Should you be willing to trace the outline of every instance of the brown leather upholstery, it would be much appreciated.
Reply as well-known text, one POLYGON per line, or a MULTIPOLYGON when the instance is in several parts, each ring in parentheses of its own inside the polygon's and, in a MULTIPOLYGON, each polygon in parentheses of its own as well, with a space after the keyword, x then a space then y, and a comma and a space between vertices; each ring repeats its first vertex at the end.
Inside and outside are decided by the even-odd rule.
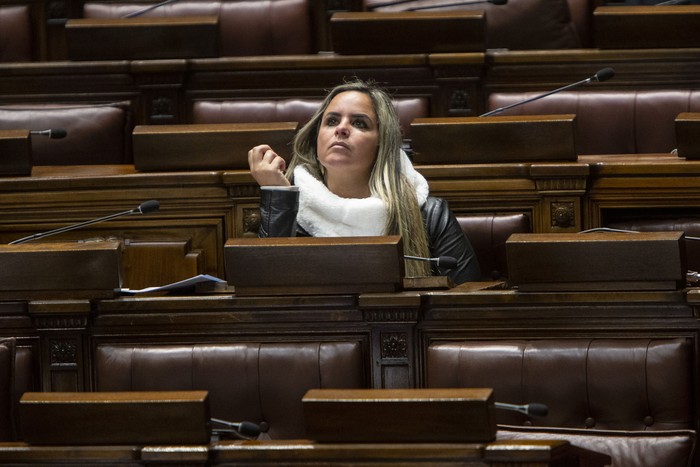
POLYGON ((129 103, 121 103, 91 104, 43 104, 11 105, 0 106, 0 130, 17 129, 40 130, 61 128, 67 130, 67 136, 62 139, 50 139, 44 136, 31 136, 33 165, 132 164, 131 137, 133 125, 129 103))
MULTIPOLYGON (((417 7, 432 6, 431 11, 462 10, 485 10, 486 23, 485 45, 487 49, 497 49, 502 48, 514 50, 533 49, 558 49, 588 47, 592 47, 592 13, 595 3, 591 0, 510 0, 507 5, 501 6, 483 3, 438 8, 438 5, 452 5, 461 3, 451 0, 415 0, 397 5, 380 8, 373 11, 402 11, 417 7)), ((379 4, 387 3, 386 0, 364 0, 364 9, 370 9, 379 4)))
POLYGON ((9 441, 18 439, 18 419, 19 399, 24 392, 34 390, 34 386, 31 351, 26 348, 17 347, 14 338, 0 338, 0 441, 9 441))
POLYGON ((505 245, 506 240, 513 233, 525 233, 532 232, 530 218, 524 213, 486 213, 484 214, 459 214, 457 219, 463 231, 469 240, 477 256, 481 270, 483 279, 489 281, 508 277, 508 272, 505 245))
POLYGON ((272 438, 297 438, 305 436, 301 399, 307 390, 313 388, 365 388, 362 348, 360 342, 275 342, 271 343, 254 343, 134 346, 130 345, 101 345, 97 347, 95 359, 96 377, 95 389, 99 391, 160 390, 209 390, 212 417, 235 422, 250 421, 254 423, 267 422, 270 428, 268 434, 272 438))
MULTIPOLYGON (((237 56, 299 54, 315 53, 312 35, 312 24, 310 7, 307 0, 230 0, 228 1, 182 1, 160 7, 142 15, 147 17, 190 16, 213 15, 219 17, 219 48, 221 56, 237 56)), ((89 18, 121 17, 131 12, 144 8, 144 3, 131 3, 117 4, 90 2, 84 5, 83 16, 89 18)))
MULTIPOLYGON (((192 123, 244 123, 296 121, 302 124, 309 120, 323 100, 317 99, 270 99, 268 100, 254 100, 218 101, 208 100, 194 101, 192 109, 192 123)), ((416 118, 429 116, 429 104, 426 98, 406 98, 393 99, 400 121, 402 130, 405 137, 409 137, 410 124, 412 120, 416 118)))
MULTIPOLYGON (((637 91, 621 90, 619 91, 576 91, 562 92, 504 111, 500 115, 576 114, 576 137, 578 154, 668 153, 676 148, 675 129, 675 119, 680 112, 700 112, 700 91, 687 90, 637 91)), ((487 106, 489 110, 498 108, 536 96, 539 92, 525 93, 494 93, 489 96, 487 106)))
POLYGON ((32 60, 32 25, 29 5, 9 5, 0 7, 0 62, 26 62, 32 60))
POLYGON ((692 344, 684 338, 634 339, 500 340, 447 342, 434 342, 427 350, 426 383, 427 387, 492 387, 497 401, 518 404, 541 402, 550 408, 546 417, 531 417, 502 409, 497 412, 497 421, 502 424, 500 436, 564 438, 601 452, 613 455, 615 466, 659 466, 688 465, 695 439, 694 424, 692 414, 695 397, 690 389, 693 385, 692 344), (671 459, 683 459, 678 464, 671 459))

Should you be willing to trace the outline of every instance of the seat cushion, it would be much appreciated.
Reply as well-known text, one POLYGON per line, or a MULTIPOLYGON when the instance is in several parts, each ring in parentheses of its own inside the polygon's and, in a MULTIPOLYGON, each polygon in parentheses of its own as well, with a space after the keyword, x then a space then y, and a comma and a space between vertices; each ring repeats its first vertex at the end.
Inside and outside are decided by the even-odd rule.
POLYGON ((132 164, 131 137, 133 126, 129 102, 121 103, 91 104, 44 104, 10 105, 0 106, 0 129, 4 130, 15 129, 40 130, 61 128, 67 130, 67 136, 62 139, 51 139, 47 137, 35 135, 31 137, 31 149, 33 165, 79 165, 102 164, 132 164))
MULTIPOLYGON (((182 1, 162 6, 141 15, 146 17, 201 16, 219 16, 219 50, 221 56, 246 56, 261 55, 306 54, 315 52, 312 37, 312 25, 308 0, 229 0, 225 1, 182 1)), ((84 5, 83 15, 88 18, 117 18, 145 7, 141 3, 113 3, 89 2, 84 5)))
POLYGON ((510 235, 514 233, 525 233, 532 232, 530 217, 523 213, 488 213, 486 214, 459 214, 457 219, 463 231, 468 238, 476 254, 480 266, 483 279, 488 281, 508 278, 508 271, 505 244, 510 235))
POLYGON ((27 62, 32 60, 32 28, 30 10, 29 5, 0 6, 0 62, 27 62))
POLYGON ((487 49, 508 49, 512 50, 577 48, 582 46, 582 41, 573 21, 567 0, 509 0, 507 4, 502 6, 485 3, 466 5, 438 7, 442 5, 453 5, 458 2, 447 0, 419 0, 373 9, 375 5, 387 3, 383 0, 365 0, 365 8, 375 11, 402 11, 417 7, 432 6, 431 11, 458 10, 478 10, 485 11, 486 21, 485 45, 487 49))
POLYGON ((517 404, 536 402, 549 406, 549 415, 542 417, 532 417, 505 410, 497 412, 497 423, 513 425, 533 425, 582 429, 658 431, 663 430, 694 429, 693 410, 692 345, 687 339, 618 339, 476 340, 432 343, 427 349, 426 384, 430 387, 492 387, 498 402, 517 404))
POLYGON ((563 439, 568 441, 573 445, 610 455, 612 459, 611 467, 688 467, 693 465, 693 455, 697 434, 692 430, 648 431, 583 430, 558 428, 520 427, 500 425, 497 432, 497 439, 514 440, 563 439))
POLYGON ((303 438, 305 434, 303 419, 302 397, 310 388, 365 388, 362 348, 360 342, 311 342, 295 343, 275 342, 267 343, 124 346, 107 344, 98 346, 95 359, 96 377, 96 391, 109 391, 208 390, 210 398, 211 412, 213 417, 233 422, 248 421, 255 423, 265 422, 270 426, 268 434, 271 438, 303 438))
POLYGON ((14 428, 15 428, 14 421, 13 401, 15 352, 15 340, 11 338, 0 338, 0 441, 6 441, 13 440, 15 435, 14 428))
MULTIPOLYGON (((305 124, 312 116, 322 103, 322 99, 257 99, 255 100, 198 100, 193 102, 191 119, 193 123, 248 123, 271 122, 297 122, 301 125, 305 124)), ((426 98, 399 97, 392 100, 398 114, 404 138, 410 138, 410 125, 414 118, 429 117, 429 104, 426 98)))
MULTIPOLYGON (((676 148, 675 120, 680 112, 700 112, 700 91, 679 89, 673 90, 639 91, 622 90, 618 91, 601 91, 585 90, 561 92, 507 110, 498 115, 576 114, 576 149, 578 154, 623 154, 646 153, 668 153, 676 148)), ((529 99, 540 95, 547 90, 540 92, 510 93, 493 93, 488 98, 487 109, 491 110, 529 99)))

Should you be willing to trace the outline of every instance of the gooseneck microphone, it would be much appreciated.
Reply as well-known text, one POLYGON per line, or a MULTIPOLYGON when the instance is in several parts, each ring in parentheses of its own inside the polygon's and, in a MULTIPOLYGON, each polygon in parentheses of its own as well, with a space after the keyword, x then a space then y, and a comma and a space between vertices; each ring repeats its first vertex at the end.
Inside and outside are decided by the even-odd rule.
POLYGON ((29 132, 33 137, 34 135, 41 136, 47 136, 52 139, 61 139, 67 137, 67 132, 65 129, 57 128, 55 129, 37 130, 33 130, 29 132))
POLYGON ((456 268, 458 263, 456 258, 448 256, 443 256, 432 258, 420 257, 404 255, 404 259, 410 260, 425 261, 434 262, 439 267, 448 269, 452 269, 456 268))
POLYGON ((493 405, 498 409, 502 409, 506 410, 515 411, 526 415, 540 417, 548 415, 549 410, 547 405, 540 403, 531 403, 523 405, 519 405, 504 403, 499 403, 497 402, 493 405))
POLYGON ((592 76, 582 80, 554 90, 537 96, 502 107, 490 111, 479 116, 484 117, 493 115, 514 107, 526 104, 533 101, 538 100, 553 94, 581 85, 587 84, 593 82, 601 82, 612 78, 615 74, 614 68, 608 67, 600 70, 592 76))
POLYGON ((245 421, 239 422, 230 422, 212 417, 210 422, 222 425, 229 429, 213 428, 212 431, 220 433, 231 433, 238 437, 245 439, 249 439, 254 438, 267 431, 268 427, 266 423, 256 424, 252 422, 245 421))
POLYGON ((142 203, 136 208, 80 223, 71 225, 41 233, 37 233, 32 235, 15 240, 9 243, 10 245, 23 243, 61 233, 77 229, 90 225, 102 222, 123 216, 134 214, 146 214, 158 210, 160 206, 159 202, 156 200, 150 200, 142 203))

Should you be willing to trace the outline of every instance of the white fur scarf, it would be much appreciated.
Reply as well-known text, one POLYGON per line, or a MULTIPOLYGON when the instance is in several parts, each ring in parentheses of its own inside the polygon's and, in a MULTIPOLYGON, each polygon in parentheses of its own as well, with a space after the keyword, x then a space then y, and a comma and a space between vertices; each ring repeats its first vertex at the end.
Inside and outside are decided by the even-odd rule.
MULTIPOLYGON (((383 235, 386 222, 386 208, 382 200, 373 196, 361 199, 342 198, 330 192, 326 186, 307 172, 304 167, 300 166, 294 169, 294 183, 300 188, 299 211, 296 222, 310 235, 319 237, 352 236, 376 236, 383 235)), ((428 182, 413 167, 405 152, 401 150, 402 164, 402 171, 416 191, 417 199, 420 207, 424 204, 429 192, 428 182)))

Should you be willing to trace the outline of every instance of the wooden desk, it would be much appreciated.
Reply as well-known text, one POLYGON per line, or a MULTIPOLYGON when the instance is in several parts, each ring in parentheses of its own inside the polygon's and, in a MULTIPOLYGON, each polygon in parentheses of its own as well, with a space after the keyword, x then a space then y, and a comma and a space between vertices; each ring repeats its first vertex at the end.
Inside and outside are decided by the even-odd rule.
POLYGON ((0 463, 10 463, 17 466, 46 465, 46 463, 68 463, 72 465, 135 466, 162 465, 181 466, 234 466, 255 464, 260 466, 297 465, 308 465, 312 463, 322 463, 329 466, 360 462, 386 465, 415 466, 428 466, 438 464, 446 466, 464 466, 466 461, 485 466, 517 466, 525 464, 535 466, 584 465, 590 467, 609 465, 609 456, 573 446, 565 441, 506 441, 483 444, 434 443, 430 444, 316 444, 307 440, 281 440, 277 441, 232 441, 216 442, 209 445, 141 446, 34 446, 23 443, 0 443, 0 463))
POLYGON ((567 441, 519 442, 497 442, 486 444, 473 444, 443 443, 425 444, 421 443, 407 444, 324 444, 301 441, 236 442, 218 443, 212 446, 213 465, 227 466, 248 465, 252 462, 259 466, 294 465, 308 465, 312 463, 321 463, 331 465, 357 462, 386 465, 421 466, 427 465, 460 466, 473 462, 479 465, 530 465, 534 466, 567 465, 572 466, 579 465, 602 466, 610 462, 609 456, 572 446, 567 441))
POLYGON ((586 229, 604 226, 625 216, 634 215, 644 217, 651 213, 663 214, 667 216, 684 217, 696 216, 700 211, 700 161, 683 159, 673 154, 640 154, 635 155, 585 156, 579 157, 579 162, 586 163, 590 168, 590 182, 585 198, 584 216, 586 229))

